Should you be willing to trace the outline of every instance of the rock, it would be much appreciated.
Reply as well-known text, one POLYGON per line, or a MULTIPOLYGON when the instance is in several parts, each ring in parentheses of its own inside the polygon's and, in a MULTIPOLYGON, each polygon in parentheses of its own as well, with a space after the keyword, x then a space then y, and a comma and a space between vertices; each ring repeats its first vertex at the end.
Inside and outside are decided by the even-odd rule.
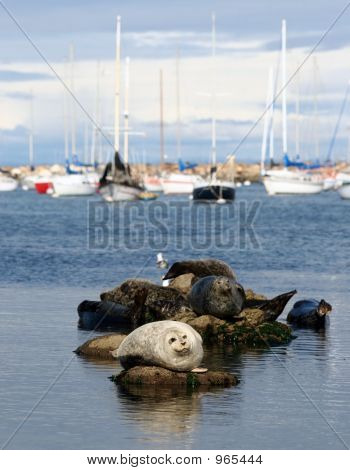
POLYGON ((267 300, 267 297, 262 294, 255 293, 252 289, 248 288, 249 289, 245 289, 246 301, 253 300, 267 300))
POLYGON ((91 339, 87 341, 76 349, 74 352, 79 355, 83 355, 96 358, 105 359, 111 359, 115 360, 115 358, 112 354, 112 351, 116 350, 120 346, 121 342, 125 339, 127 335, 119 334, 110 334, 91 339))
POLYGON ((194 280, 196 279, 194 274, 192 273, 187 273, 189 274, 184 274, 179 276, 175 278, 170 281, 169 287, 176 289, 181 292, 184 296, 187 296, 191 289, 194 280))
POLYGON ((137 366, 126 371, 122 371, 119 375, 111 377, 111 380, 117 384, 126 385, 133 384, 141 386, 147 386, 151 385, 158 386, 177 386, 186 387, 193 389, 201 387, 220 386, 227 387, 237 385, 238 381, 237 377, 230 373, 218 371, 209 371, 204 373, 184 372, 175 372, 158 367, 149 367, 137 366))
MULTIPOLYGON (((194 319, 192 318, 185 320, 202 336, 204 343, 223 343, 232 344, 238 347, 248 346, 253 347, 257 346, 262 347, 270 346, 287 343, 292 339, 292 330, 286 325, 276 321, 272 322, 264 323, 254 326, 248 324, 236 323, 230 323, 224 320, 219 319, 211 315, 204 315, 194 319)), ((254 312, 252 308, 251 314, 252 318, 252 325, 256 321, 260 320, 259 315, 261 314, 257 308, 254 312)))

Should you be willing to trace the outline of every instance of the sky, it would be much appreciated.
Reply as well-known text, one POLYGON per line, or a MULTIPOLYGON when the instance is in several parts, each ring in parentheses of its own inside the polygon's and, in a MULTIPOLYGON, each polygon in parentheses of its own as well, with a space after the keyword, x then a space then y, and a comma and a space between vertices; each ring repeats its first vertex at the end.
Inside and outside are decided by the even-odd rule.
MULTIPOLYGON (((80 158, 90 158, 93 127, 91 120, 97 120, 103 131, 101 154, 104 162, 111 157, 113 150, 115 27, 117 14, 122 17, 121 118, 123 114, 125 58, 130 56, 130 92, 129 96, 130 132, 130 161, 158 162, 160 153, 159 138, 159 73, 163 70, 163 84, 165 151, 168 161, 176 161, 178 156, 192 162, 208 162, 211 154, 211 120, 213 113, 213 101, 210 96, 214 90, 218 161, 224 161, 228 154, 234 153, 238 161, 260 161, 263 126, 262 115, 265 109, 269 67, 273 66, 277 76, 276 91, 281 89, 281 75, 279 71, 281 19, 287 20, 287 76, 291 77, 347 5, 347 1, 303 0, 245 0, 194 0, 166 2, 158 0, 84 0, 34 0, 30 1, 0 1, 0 165, 28 163, 28 134, 33 128, 36 163, 64 162, 64 125, 70 126, 75 115, 77 148, 80 158), (211 13, 216 13, 217 58, 211 59, 211 13), (72 104, 55 72, 71 88, 80 105, 72 104), (176 89, 176 57, 178 52, 180 104, 177 108, 176 89), (67 60, 71 43, 74 48, 73 80, 67 60), (179 128, 181 139, 180 155, 177 143, 179 128), (96 100, 98 80, 100 84, 99 100, 96 100), (180 129, 177 124, 177 109, 180 116, 180 129)), ((350 34, 348 29, 350 11, 348 7, 287 87, 288 119, 288 152, 292 158, 296 151, 296 127, 300 128, 300 152, 303 159, 326 158, 350 74, 350 34), (296 100, 299 95, 300 115, 296 115, 296 100)), ((349 106, 345 106, 334 149, 334 159, 344 159, 348 157, 349 106)), ((281 101, 277 99, 274 115, 275 159, 281 158, 281 101)))

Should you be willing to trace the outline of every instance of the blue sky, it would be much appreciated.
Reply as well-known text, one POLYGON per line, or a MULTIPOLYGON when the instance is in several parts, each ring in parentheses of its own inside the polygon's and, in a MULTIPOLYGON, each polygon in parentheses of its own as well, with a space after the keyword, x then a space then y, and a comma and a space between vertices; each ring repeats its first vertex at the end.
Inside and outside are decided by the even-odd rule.
MULTIPOLYGON (((91 115, 95 113, 96 61, 102 61, 101 96, 101 124, 109 128, 113 123, 113 71, 115 18, 118 13, 122 16, 122 55, 131 57, 131 81, 130 122, 133 129, 146 133, 144 137, 131 137, 131 152, 136 159, 157 160, 159 152, 158 101, 158 70, 163 67, 165 76, 165 122, 166 152, 170 160, 176 160, 175 89, 174 75, 176 48, 180 49, 181 112, 182 155, 184 159, 206 161, 210 154, 210 100, 197 95, 210 90, 209 68, 211 11, 216 11, 217 41, 216 90, 224 96, 217 98, 218 138, 218 156, 222 161, 238 144, 264 109, 268 67, 277 64, 280 45, 280 21, 286 17, 288 30, 288 71, 290 75, 347 3, 342 1, 256 1, 176 1, 172 2, 131 0, 127 1, 13 1, 4 3, 60 75, 64 75, 64 62, 70 42, 76 47, 75 91, 78 98, 91 115)), ((0 8, 1 49, 0 54, 0 164, 26 162, 28 129, 30 118, 30 93, 34 95, 35 154, 38 162, 63 161, 63 91, 56 79, 6 13, 0 8)), ((318 74, 317 83, 321 157, 325 155, 350 73, 350 56, 349 9, 322 43, 317 51, 318 74)), ((311 60, 300 74, 301 106, 301 147, 307 158, 312 158, 314 135, 312 68, 311 60)), ((260 157, 262 122, 237 152, 237 160, 258 161, 260 157)), ((347 156, 348 112, 347 108, 334 152, 338 158, 347 156)), ((295 84, 291 83, 288 96, 290 154, 294 151, 294 117, 295 84)), ((87 118, 77 109, 78 148, 84 149, 83 136, 87 118)), ((276 112, 276 155, 280 150, 279 103, 276 112)), ((110 149, 104 148, 106 159, 110 149)))

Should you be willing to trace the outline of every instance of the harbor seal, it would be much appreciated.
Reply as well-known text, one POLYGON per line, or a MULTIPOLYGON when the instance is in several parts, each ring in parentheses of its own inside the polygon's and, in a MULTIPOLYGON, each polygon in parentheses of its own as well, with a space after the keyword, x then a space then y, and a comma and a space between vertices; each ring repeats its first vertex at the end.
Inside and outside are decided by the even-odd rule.
POLYGON ((332 311, 332 306, 323 299, 320 301, 313 299, 305 299, 299 301, 294 304, 293 309, 289 313, 287 317, 287 321, 295 324, 299 326, 310 326, 318 328, 321 328, 325 326, 328 319, 328 313, 332 311))
POLYGON ((136 293, 133 302, 130 302, 126 305, 109 300, 95 301, 86 300, 80 303, 78 307, 79 323, 79 327, 85 329, 96 329, 110 327, 131 327, 135 328, 146 321, 144 314, 144 304, 147 294, 145 289, 141 288, 136 293))
POLYGON ((193 285, 188 297, 190 305, 195 312, 200 315, 212 315, 218 318, 225 319, 229 319, 236 316, 242 311, 245 300, 245 293, 243 287, 234 280, 234 279, 222 276, 208 276, 200 279, 193 285))
POLYGON ((187 260, 174 263, 162 279, 165 280, 172 279, 184 274, 192 274, 195 276, 195 280, 208 276, 224 276, 232 279, 236 279, 236 275, 229 265, 223 261, 215 259, 201 259, 197 260, 187 260))
POLYGON ((192 327, 186 324, 169 320, 146 324, 138 328, 128 335, 114 354, 126 370, 138 365, 153 366, 157 366, 176 371, 190 371, 198 367, 202 360, 203 356, 202 338, 192 327))
POLYGON ((132 307, 138 297, 144 297, 142 316, 145 321, 138 322, 137 326, 150 321, 168 320, 172 318, 176 315, 182 313, 182 314, 191 312, 188 302, 179 290, 169 287, 163 287, 143 279, 128 279, 119 286, 110 291, 102 293, 100 297, 102 301, 112 301, 128 307, 132 307))

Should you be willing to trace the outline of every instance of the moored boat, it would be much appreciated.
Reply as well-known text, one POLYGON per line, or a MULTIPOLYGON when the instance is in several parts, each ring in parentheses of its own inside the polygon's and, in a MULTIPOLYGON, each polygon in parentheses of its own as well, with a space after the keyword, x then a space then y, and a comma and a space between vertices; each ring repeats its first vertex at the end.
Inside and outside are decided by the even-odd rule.
POLYGON ((324 181, 316 175, 300 172, 293 172, 289 170, 284 170, 279 173, 267 172, 262 178, 263 183, 267 192, 269 195, 288 194, 317 194, 323 191, 324 187, 324 181))
POLYGON ((196 184, 203 183, 205 182, 200 176, 191 174, 177 173, 171 173, 161 178, 161 183, 164 194, 191 194, 196 184))
POLYGON ((96 185, 90 182, 86 174, 70 174, 54 178, 52 182, 55 196, 86 196, 93 195, 96 191, 96 185))
POLYGON ((11 177, 6 175, 0 174, 0 191, 3 192, 14 191, 18 186, 18 181, 11 177))
POLYGON ((50 178, 40 178, 34 183, 36 191, 40 194, 47 194, 47 192, 53 189, 52 179, 50 178))

